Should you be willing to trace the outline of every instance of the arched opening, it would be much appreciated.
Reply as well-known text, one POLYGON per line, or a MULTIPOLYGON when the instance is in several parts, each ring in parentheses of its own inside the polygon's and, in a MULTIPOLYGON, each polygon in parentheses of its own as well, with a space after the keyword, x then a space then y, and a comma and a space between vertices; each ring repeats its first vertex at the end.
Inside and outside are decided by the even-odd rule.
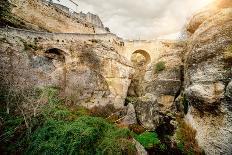
POLYGON ((136 50, 136 51, 132 53, 131 57, 131 61, 135 70, 135 71, 131 79, 131 83, 128 90, 128 96, 136 97, 141 96, 142 96, 144 92, 143 87, 143 83, 146 71, 147 71, 147 65, 151 62, 151 58, 149 54, 149 53, 144 50, 136 50))
POLYGON ((131 59, 131 63, 132 62, 134 67, 143 67, 150 63, 151 62, 151 58, 149 54, 150 53, 148 53, 144 50, 136 50, 136 51, 132 53, 131 59))
POLYGON ((60 68, 58 69, 62 68, 63 72, 62 74, 63 76, 60 80, 60 84, 59 84, 60 86, 63 90, 64 93, 66 86, 66 79, 67 73, 66 62, 65 57, 66 53, 62 50, 57 48, 51 48, 47 50, 46 50, 44 54, 45 57, 51 60, 56 69, 57 68, 60 68))
POLYGON ((65 61, 65 52, 64 51, 57 48, 51 48, 52 49, 48 49, 46 52, 45 50, 45 57, 50 58, 48 59, 53 59, 64 63, 65 61))

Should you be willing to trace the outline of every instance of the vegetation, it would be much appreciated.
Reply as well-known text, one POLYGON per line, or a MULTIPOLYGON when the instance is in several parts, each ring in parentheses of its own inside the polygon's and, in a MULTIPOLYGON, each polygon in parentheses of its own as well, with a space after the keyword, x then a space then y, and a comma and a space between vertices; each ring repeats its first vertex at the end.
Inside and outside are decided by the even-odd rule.
POLYGON ((83 107, 73 106, 69 107, 63 104, 63 100, 59 99, 59 89, 55 87, 47 87, 49 88, 44 88, 39 91, 37 99, 41 102, 46 102, 46 105, 42 106, 39 114, 35 116, 31 116, 30 122, 30 128, 26 127, 24 117, 17 114, 8 114, 4 111, 0 112, 3 124, 3 129, 1 129, 0 137, 1 145, 0 149, 2 153, 9 154, 23 153, 30 154, 113 154, 135 154, 135 147, 132 141, 134 134, 129 129, 119 128, 102 118, 89 116, 91 112, 83 107))
POLYGON ((165 62, 163 61, 158 62, 155 66, 155 72, 158 73, 164 70, 165 70, 166 66, 165 67, 165 62))
MULTIPOLYGON (((168 151, 174 154, 203 154, 199 148, 195 140, 196 131, 189 126, 180 118, 177 120, 179 124, 175 135, 176 139, 175 143, 171 138, 172 134, 168 132, 148 132, 141 126, 137 124, 131 125, 127 127, 114 124, 112 117, 114 113, 119 113, 111 104, 105 107, 96 107, 91 110, 75 105, 67 106, 64 104, 64 100, 59 97, 59 88, 55 87, 47 87, 43 88, 36 88, 32 94, 29 90, 17 94, 11 93, 12 102, 17 107, 11 108, 11 113, 7 113, 4 107, 1 108, 0 115, 2 125, 0 129, 0 151, 4 154, 100 154, 114 154, 118 155, 125 154, 136 154, 136 149, 133 140, 134 138, 146 148, 149 153, 164 154, 168 151), (30 106, 37 107, 37 111, 35 113, 34 108, 30 109, 30 106), (23 105, 29 106, 26 109, 22 109, 23 105), (17 108, 21 109, 21 112, 18 112, 17 108), (33 101, 37 99, 37 103, 33 101), (25 104, 25 102, 29 102, 29 104, 25 104)), ((135 98, 127 98, 127 102, 135 102, 135 98)), ((5 97, 2 101, 6 102, 9 100, 5 97)), ((166 124, 164 128, 170 128, 166 124)))
POLYGON ((18 19, 12 14, 11 13, 11 5, 8 0, 2 0, 4 1, 0 1, 0 27, 4 27, 8 25, 9 26, 21 28, 26 28, 25 23, 22 21, 18 19))
POLYGON ((23 42, 24 48, 25 51, 33 49, 34 50, 38 50, 39 49, 37 45, 36 41, 32 43, 29 43, 21 38, 19 39, 23 42))
POLYGON ((160 141, 158 137, 157 133, 153 132, 145 132, 141 134, 137 137, 136 136, 136 140, 140 143, 147 149, 153 148, 157 145, 160 144, 160 141))
POLYGON ((184 94, 182 98, 181 102, 184 108, 184 113, 187 114, 189 109, 189 102, 186 95, 184 94))
POLYGON ((195 139, 196 135, 196 130, 195 130, 188 124, 182 119, 177 117, 178 125, 179 123, 178 128, 176 132, 177 145, 178 149, 182 151, 183 154, 204 154, 204 153, 199 147, 195 139))

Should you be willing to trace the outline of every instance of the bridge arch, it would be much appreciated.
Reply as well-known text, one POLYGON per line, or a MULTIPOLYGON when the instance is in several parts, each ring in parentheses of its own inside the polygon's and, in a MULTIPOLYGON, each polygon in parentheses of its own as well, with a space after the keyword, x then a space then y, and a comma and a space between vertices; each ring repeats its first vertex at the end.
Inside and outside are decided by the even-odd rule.
POLYGON ((62 50, 58 48, 48 48, 45 52, 45 57, 48 57, 46 58, 57 60, 64 63, 65 61, 65 56, 68 54, 62 50))
POLYGON ((130 61, 131 59, 131 62, 136 61, 132 59, 136 59, 135 57, 137 56, 137 58, 139 55, 140 59, 139 57, 140 60, 138 60, 138 58, 137 59, 137 61, 140 61, 140 63, 144 64, 142 65, 147 65, 151 62, 151 58, 150 54, 146 51, 141 49, 137 50, 136 50, 132 53, 131 57, 130 61))

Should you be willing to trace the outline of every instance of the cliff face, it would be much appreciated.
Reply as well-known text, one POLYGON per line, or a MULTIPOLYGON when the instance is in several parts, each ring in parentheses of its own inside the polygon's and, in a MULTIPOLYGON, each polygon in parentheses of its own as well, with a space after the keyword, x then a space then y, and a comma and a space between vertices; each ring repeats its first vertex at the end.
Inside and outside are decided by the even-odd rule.
POLYGON ((202 13, 195 16, 191 21, 187 30, 193 35, 189 38, 187 52, 185 56, 185 92, 191 107, 187 116, 187 119, 190 123, 197 131, 197 138, 199 145, 203 147, 207 154, 231 154, 232 150, 232 119, 231 98, 230 94, 231 90, 231 79, 232 75, 231 65, 232 61, 226 55, 232 43, 232 9, 229 7, 230 1, 219 1, 210 12, 202 13), (228 2, 227 8, 221 7, 227 2, 228 2), (189 27, 193 27, 190 30, 189 27))
POLYGON ((133 70, 130 66, 130 63, 115 50, 116 47, 121 48, 109 37, 100 35, 98 39, 91 39, 95 36, 81 35, 74 35, 38 33, 22 30, 20 31, 12 29, 2 29, 0 37, 1 65, 1 89, 8 91, 8 87, 11 90, 25 90, 40 87, 52 86, 61 88, 63 91, 63 95, 67 97, 67 102, 71 104, 80 104, 89 108, 100 105, 104 106, 108 104, 113 104, 118 108, 122 107, 127 94, 127 90, 129 86, 130 82, 129 78, 133 70))
MULTIPOLYGON (((220 0, 194 16, 186 27, 188 37, 186 41, 149 41, 125 44, 123 40, 112 34, 94 34, 93 25, 74 19, 65 12, 60 12, 50 5, 40 3, 41 1, 22 0, 14 2, 12 13, 17 15, 23 21, 28 24, 26 28, 62 33, 48 33, 15 29, 0 29, 0 86, 3 93, 11 93, 17 91, 25 91, 39 87, 59 87, 62 93, 60 95, 65 98, 68 105, 76 104, 91 108, 95 106, 105 106, 111 104, 118 108, 123 108, 125 100, 128 96, 137 98, 128 107, 128 112, 132 117, 127 116, 124 121, 134 123, 138 121, 145 129, 153 130, 166 123, 174 128, 175 123, 171 124, 170 120, 175 120, 175 114, 185 116, 185 120, 196 130, 196 138, 200 146, 205 150, 206 154, 232 154, 232 53, 232 0, 220 0), (143 62, 137 66, 132 66, 131 55, 137 51, 150 61, 143 62), (65 33, 62 32, 78 32, 90 34, 65 33)), ((103 27, 99 20, 94 22, 101 27, 103 27)))
POLYGON ((10 12, 14 18, 18 19, 22 26, 27 27, 30 29, 41 30, 49 31, 49 32, 78 33, 95 33, 94 30, 94 25, 87 21, 76 17, 75 15, 70 12, 69 12, 68 8, 63 8, 58 5, 51 4, 45 0, 11 0, 11 5, 10 12))
POLYGON ((175 111, 175 107, 174 102, 175 98, 179 95, 182 88, 183 80, 183 60, 182 56, 185 52, 186 44, 185 42, 171 41, 159 41, 160 46, 159 50, 159 54, 156 59, 147 66, 138 68, 135 68, 135 74, 133 74, 132 82, 129 88, 128 95, 137 98, 135 104, 135 109, 139 122, 145 127, 151 130, 153 130, 164 123, 164 119, 167 115, 171 116, 175 111))

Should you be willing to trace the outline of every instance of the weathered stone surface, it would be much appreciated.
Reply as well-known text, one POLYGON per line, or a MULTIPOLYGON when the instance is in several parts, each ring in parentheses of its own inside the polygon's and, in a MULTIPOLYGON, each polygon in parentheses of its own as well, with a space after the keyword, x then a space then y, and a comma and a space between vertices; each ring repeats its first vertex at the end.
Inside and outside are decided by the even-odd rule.
POLYGON ((147 155, 148 154, 144 147, 137 141, 134 139, 132 140, 134 141, 137 152, 137 155, 147 155))
POLYGON ((133 105, 134 104, 129 103, 127 106, 127 113, 125 117, 122 122, 122 123, 127 125, 136 124, 137 122, 136 114, 135 109, 133 105))
POLYGON ((154 130, 160 123, 159 110, 159 106, 157 100, 155 96, 151 94, 146 94, 145 96, 141 97, 140 97, 135 101, 134 105, 137 118, 140 124, 147 129, 152 130, 154 130))
MULTIPOLYGON (((191 106, 192 106, 187 116, 189 123, 196 129, 197 133, 196 138, 200 146, 205 150, 206 154, 232 154, 232 145, 231 141, 232 137, 232 121, 230 104, 231 100, 226 99, 226 93, 228 97, 230 89, 230 84, 229 84, 231 76, 231 67, 228 62, 224 60, 224 52, 227 46, 231 45, 232 41, 232 9, 216 6, 214 6, 214 13, 209 15, 204 16, 204 21, 200 16, 197 20, 202 21, 201 24, 191 23, 189 25, 199 25, 193 33, 189 41, 188 47, 188 51, 185 58, 185 92, 191 106)), ((227 1, 220 1, 220 5, 227 1)))
POLYGON ((0 49, 1 55, 1 79, 1 86, 10 84, 9 87, 22 88, 22 89, 46 86, 55 86, 60 87, 66 97, 66 101, 75 104, 80 104, 86 107, 91 108, 99 105, 104 106, 108 104, 113 104, 115 107, 120 108, 124 106, 124 102, 130 82, 129 78, 133 71, 127 59, 120 55, 115 49, 117 42, 108 42, 112 39, 104 36, 105 35, 99 37, 103 39, 91 40, 92 36, 84 35, 75 37, 75 44, 73 44, 73 38, 68 36, 59 39, 54 38, 55 35, 51 34, 50 38, 42 33, 37 34, 36 32, 14 30, 7 32, 2 30, 1 37, 0 49))
POLYGON ((232 101, 232 80, 227 86, 226 92, 226 96, 230 98, 232 101))
POLYGON ((50 32, 77 33, 94 33, 94 25, 90 23, 85 20, 78 18, 67 9, 69 8, 63 7, 59 7, 59 5, 54 5, 50 4, 45 0, 11 0, 11 1, 14 6, 12 10, 12 14, 16 17, 23 20, 25 24, 29 25, 35 29, 38 30, 46 30, 50 32))

